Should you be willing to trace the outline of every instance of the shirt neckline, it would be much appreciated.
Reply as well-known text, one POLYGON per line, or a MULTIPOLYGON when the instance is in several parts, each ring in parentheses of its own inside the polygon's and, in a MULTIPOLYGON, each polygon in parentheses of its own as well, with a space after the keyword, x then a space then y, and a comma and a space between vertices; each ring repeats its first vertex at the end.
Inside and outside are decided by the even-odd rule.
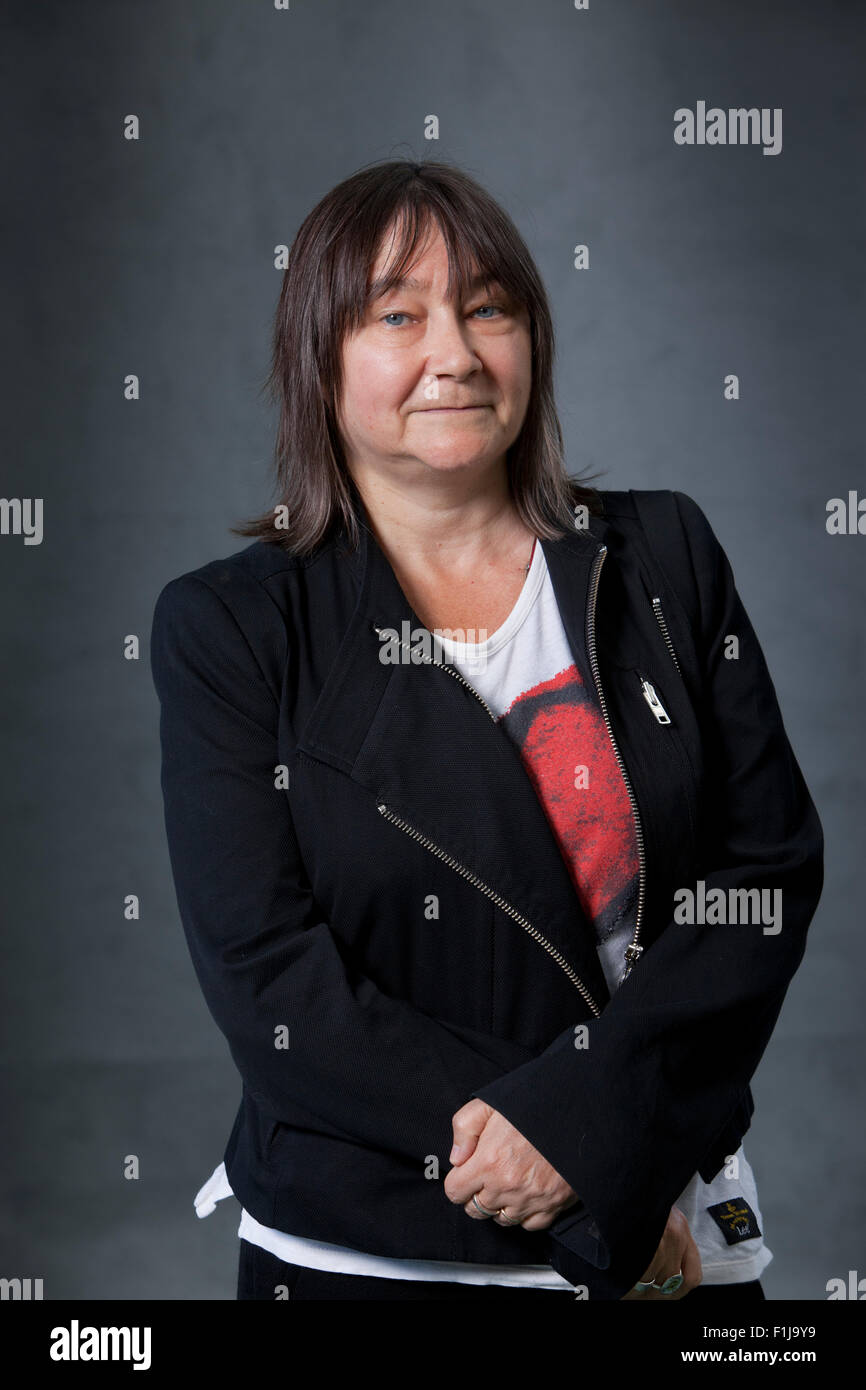
POLYGON ((526 620, 540 593, 546 574, 546 561, 541 543, 536 541, 529 571, 513 608, 502 624, 483 641, 476 643, 463 643, 437 636, 437 643, 450 659, 474 661, 479 659, 486 661, 512 639, 526 620))

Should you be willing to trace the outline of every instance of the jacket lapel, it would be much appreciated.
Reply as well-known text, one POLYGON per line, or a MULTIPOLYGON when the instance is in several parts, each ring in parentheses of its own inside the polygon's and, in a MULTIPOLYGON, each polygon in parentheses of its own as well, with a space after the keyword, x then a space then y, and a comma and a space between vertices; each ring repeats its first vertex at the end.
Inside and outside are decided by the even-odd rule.
MULTIPOLYGON (((610 997, 597 954, 594 930, 584 913, 552 830, 516 747, 477 698, 456 676, 431 663, 380 661, 383 644, 375 628, 392 629, 411 643, 426 630, 407 599, 360 506, 362 547, 353 559, 360 585, 357 605, 328 678, 298 743, 299 750, 344 771, 424 843, 431 844, 516 910, 552 944, 572 967, 602 1010, 610 997)), ((603 519, 591 517, 589 530, 542 542, 568 642, 581 668, 591 566, 609 528, 603 519)), ((426 655, 439 659, 429 646, 426 655)))

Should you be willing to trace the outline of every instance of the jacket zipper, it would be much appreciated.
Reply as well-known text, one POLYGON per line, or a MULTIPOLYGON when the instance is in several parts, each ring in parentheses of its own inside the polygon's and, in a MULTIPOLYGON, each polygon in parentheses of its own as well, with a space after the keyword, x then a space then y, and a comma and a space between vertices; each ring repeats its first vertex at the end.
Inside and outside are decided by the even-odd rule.
MULTIPOLYGON (((600 1010, 583 982, 561 954, 521 913, 479 878, 476 874, 407 822, 384 803, 378 803, 377 809, 385 818, 416 840, 455 871, 465 878, 487 896, 504 912, 525 929, 532 938, 542 946, 564 971, 596 1017, 600 1017, 600 1010)), ((481 696, 461 674, 445 664, 426 658, 424 663, 436 666, 453 676, 473 694, 483 706, 495 724, 496 717, 481 696)), ((409 644, 398 638, 399 645, 411 649, 409 644)), ((375 631, 380 635, 383 629, 374 624, 375 631)))
POLYGON ((645 699, 658 723, 664 725, 670 725, 672 721, 660 700, 654 687, 642 673, 638 672, 642 691, 645 699))
MULTIPOLYGON (((624 953, 625 966, 618 982, 622 984, 627 978, 644 949, 639 943, 645 893, 645 846, 638 805, 626 768, 616 743, 609 717, 601 682, 597 659, 595 636, 595 615, 597 594, 601 570, 608 547, 602 544, 594 559, 590 582, 590 602, 587 623, 587 650, 604 720, 613 750, 630 799, 635 827, 639 861, 639 877, 638 900, 633 938, 624 953)), ((651 691, 655 694, 648 682, 643 682, 651 691)), ((649 698, 645 689, 645 698, 649 698)))
POLYGON ((504 912, 517 922, 546 950, 565 972, 571 982, 581 994, 595 1016, 600 1017, 600 1011, 583 983, 566 960, 532 924, 510 904, 461 863, 408 823, 384 803, 378 803, 377 809, 385 818, 393 823, 468 880, 495 903, 504 912))
POLYGON ((653 610, 661 629, 665 641, 676 667, 677 671, 681 674, 679 663, 668 630, 665 618, 662 610, 660 598, 657 596, 652 598, 652 602, 653 610))
MULTIPOLYGON (((638 899, 633 937, 624 954, 625 965, 618 983, 624 983, 644 949, 639 942, 645 896, 645 846, 639 810, 629 776, 615 740, 607 709, 598 667, 595 638, 595 615, 597 594, 602 564, 607 553, 607 546, 601 546, 594 559, 590 583, 590 600, 587 627, 587 650, 607 732, 631 803, 639 858, 639 876, 638 899)), ((526 929, 559 963, 587 1001, 596 1016, 600 1016, 597 1007, 582 982, 565 960, 526 919, 475 875, 418 831, 409 826, 381 803, 377 810, 472 882, 526 929)), ((651 683, 639 672, 642 692, 657 722, 668 725, 672 722, 651 683)), ((425 657, 426 664, 438 666, 456 679, 475 696, 495 724, 496 718, 483 698, 460 673, 449 666, 425 657)), ((658 596, 652 598, 653 610, 678 672, 680 668, 661 607, 658 596)), ((397 637, 398 644, 411 650, 410 644, 397 637)), ((374 630, 380 635, 383 629, 373 623, 374 630)))
MULTIPOLYGON (((426 664, 436 666, 455 678, 474 695, 481 704, 490 718, 492 722, 496 723, 496 716, 479 693, 459 672, 447 665, 428 657, 423 659, 426 664)), ((411 645, 400 638, 396 638, 397 643, 411 652, 411 645)), ((379 636, 385 630, 374 623, 373 628, 379 636)))

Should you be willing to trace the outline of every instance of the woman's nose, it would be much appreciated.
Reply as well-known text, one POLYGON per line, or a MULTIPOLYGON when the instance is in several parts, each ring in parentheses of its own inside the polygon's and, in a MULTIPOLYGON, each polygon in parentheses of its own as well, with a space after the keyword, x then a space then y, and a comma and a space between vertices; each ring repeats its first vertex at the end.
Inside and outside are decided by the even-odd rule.
POLYGON ((468 331, 462 318, 453 312, 432 315, 428 318, 424 341, 426 371, 434 376, 443 375, 464 376, 481 365, 479 357, 468 337, 468 331))

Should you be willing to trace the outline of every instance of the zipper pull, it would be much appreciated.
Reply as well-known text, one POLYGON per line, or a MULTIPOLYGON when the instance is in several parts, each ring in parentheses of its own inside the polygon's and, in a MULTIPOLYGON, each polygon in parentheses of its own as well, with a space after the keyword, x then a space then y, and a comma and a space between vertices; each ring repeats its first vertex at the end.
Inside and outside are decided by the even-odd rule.
POLYGON ((652 684, 644 677, 640 676, 642 692, 654 716, 659 724, 668 725, 672 723, 671 719, 661 702, 652 684))
POLYGON ((619 979, 618 984, 622 984, 628 977, 634 965, 643 952, 643 947, 632 942, 625 950, 624 954, 625 966, 619 979))

